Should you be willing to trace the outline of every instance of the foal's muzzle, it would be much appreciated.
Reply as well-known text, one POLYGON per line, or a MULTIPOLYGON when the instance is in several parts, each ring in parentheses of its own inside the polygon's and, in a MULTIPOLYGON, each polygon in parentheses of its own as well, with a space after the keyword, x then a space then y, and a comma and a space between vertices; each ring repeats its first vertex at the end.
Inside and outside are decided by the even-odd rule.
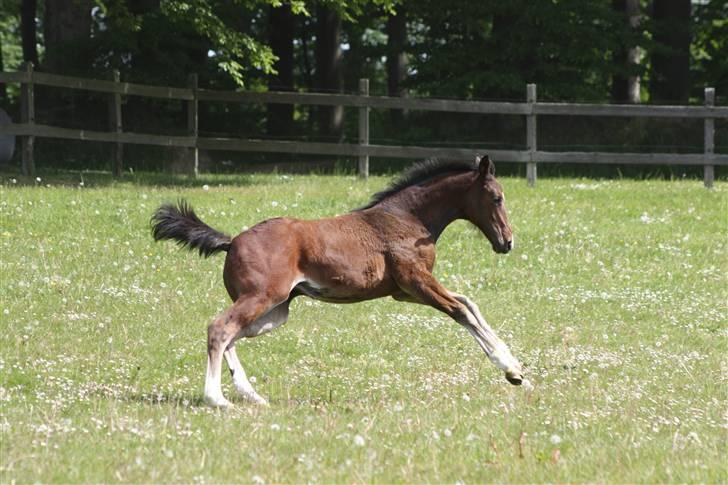
POLYGON ((510 252, 512 250, 513 246, 513 241, 511 240, 507 240, 505 241, 499 241, 498 244, 494 244, 492 245, 495 252, 501 254, 506 254, 510 252))

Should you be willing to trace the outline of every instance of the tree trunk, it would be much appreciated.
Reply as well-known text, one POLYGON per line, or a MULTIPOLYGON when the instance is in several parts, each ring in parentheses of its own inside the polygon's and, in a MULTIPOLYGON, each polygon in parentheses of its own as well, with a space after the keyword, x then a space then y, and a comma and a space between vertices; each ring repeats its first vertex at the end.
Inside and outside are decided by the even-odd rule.
MULTIPOLYGON (((279 7, 269 7, 269 41, 273 52, 278 58, 274 65, 277 73, 269 78, 268 87, 270 91, 294 91, 294 48, 293 44, 295 20, 290 4, 284 4, 279 7)), ((293 131, 293 105, 287 104, 268 104, 267 133, 272 136, 284 136, 291 135, 293 131)))
POLYGON ((44 36, 46 49, 43 65, 46 71, 59 73, 76 71, 87 68, 88 59, 83 51, 90 36, 91 26, 91 12, 92 4, 91 0, 45 0, 44 36))
MULTIPOLYGON (((343 87, 342 54, 341 45, 341 17, 336 11, 319 3, 317 10, 317 33, 315 50, 316 66, 316 75, 317 89, 324 92, 341 92, 343 87)), ((323 106, 318 109, 319 130, 322 134, 332 139, 341 140, 343 136, 343 119, 344 111, 342 106, 323 106)))
MULTIPOLYGON (((492 19, 492 33, 489 40, 492 44, 491 48, 494 53, 494 59, 487 59, 487 69, 500 74, 504 70, 506 75, 521 79, 525 83, 536 82, 537 76, 534 72, 534 68, 539 62, 536 57, 535 48, 523 49, 521 55, 514 59, 507 57, 513 46, 519 44, 519 36, 514 33, 514 28, 522 14, 519 8, 520 2, 496 2, 497 7, 492 19)), ((507 85, 501 82, 500 87, 494 86, 476 91, 477 96, 488 99, 518 99, 523 96, 524 86, 511 83, 507 85)), ((541 29, 537 25, 535 29, 541 29)))
POLYGON ((691 41, 690 28, 691 0, 655 0, 653 15, 655 29, 653 33, 653 39, 656 45, 653 49, 650 89, 652 100, 683 103, 688 100, 690 86, 689 79, 690 39, 691 41))
POLYGON ((160 10, 161 0, 126 0, 127 7, 130 12, 136 15, 142 15, 153 11, 160 10))
MULTIPOLYGON (((390 14, 387 19, 386 29, 387 37, 387 57, 386 61, 387 79, 387 92, 388 96, 399 97, 407 97, 407 91, 404 87, 403 84, 407 77, 408 60, 406 50, 405 52, 407 38, 406 25, 406 16, 403 5, 399 5, 398 10, 396 15, 390 14)), ((390 110, 393 124, 400 122, 406 115, 404 110, 390 110)))
MULTIPOLYGON (((611 93, 613 101, 617 103, 625 103, 636 104, 640 102, 640 76, 634 73, 640 62, 640 50, 636 45, 624 46, 615 54, 614 59, 618 72, 613 75, 611 93)), ((634 32, 640 24, 640 0, 613 0, 612 3, 614 9, 622 14, 629 30, 634 32)))
POLYGON ((36 35, 36 20, 37 4, 36 0, 22 0, 21 9, 21 37, 23 56, 23 61, 32 62, 36 67, 38 64, 38 57, 36 35))
MULTIPOLYGON (((7 101, 7 88, 6 83, 0 83, 0 107, 4 106, 7 101)), ((0 36, 0 72, 4 72, 4 64, 2 50, 2 39, 0 36)))
POLYGON ((310 36, 309 32, 310 18, 306 17, 302 18, 300 23, 301 27, 301 46, 303 65, 303 74, 305 86, 308 91, 313 91, 315 88, 315 84, 313 78, 313 69, 310 55, 309 40, 310 36))

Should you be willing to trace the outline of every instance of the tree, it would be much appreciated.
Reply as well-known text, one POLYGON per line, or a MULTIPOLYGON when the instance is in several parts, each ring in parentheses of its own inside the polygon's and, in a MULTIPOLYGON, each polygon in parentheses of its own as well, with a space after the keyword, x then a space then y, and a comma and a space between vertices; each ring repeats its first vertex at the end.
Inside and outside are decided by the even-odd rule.
POLYGON ((652 49, 650 89, 651 98, 656 101, 665 101, 681 103, 687 102, 690 90, 690 45, 691 41, 690 28, 691 0, 655 0, 653 8, 653 37, 654 45, 652 49))
POLYGON ((37 5, 36 0, 22 0, 21 7, 21 39, 23 55, 24 60, 32 63, 37 66, 38 62, 36 23, 36 19, 37 5))
POLYGON ((612 0, 613 7, 623 19, 623 40, 617 48, 614 55, 614 73, 612 77, 611 96, 613 102, 620 103, 640 103, 640 50, 637 44, 639 34, 637 30, 640 23, 640 0, 612 0))
POLYGON ((412 65, 415 72, 412 82, 421 94, 480 98, 523 99, 526 84, 533 81, 539 85, 539 96, 543 98, 599 100, 608 96, 612 65, 607 61, 618 43, 619 29, 615 28, 616 16, 609 3, 598 1, 570 0, 536 2, 525 0, 483 0, 476 2, 468 0, 450 0, 445 3, 434 0, 407 3, 417 41, 413 47, 412 65))
POLYGON ((400 7, 397 13, 388 15, 386 24, 387 42, 387 58, 386 62, 387 76, 387 94, 390 96, 402 96, 406 94, 404 83, 407 77, 408 59, 406 51, 407 37, 406 25, 407 21, 406 14, 404 8, 400 7))
POLYGON ((43 61, 43 67, 46 71, 59 73, 85 71, 91 66, 91 60, 88 50, 90 43, 90 38, 92 21, 91 12, 92 4, 91 0, 45 0, 44 34, 45 54, 43 61))
MULTIPOLYGON (((14 70, 18 68, 23 59, 21 36, 19 35, 20 27, 20 20, 18 13, 21 8, 20 0, 5 0, 0 5, 0 70, 14 70)), ((12 99, 17 98, 18 90, 17 85, 9 85, 2 83, 0 86, 0 106, 11 114, 13 110, 11 106, 12 99)))
MULTIPOLYGON (((277 59, 273 66, 275 73, 268 77, 268 90, 285 91, 294 91, 294 47, 295 17, 289 4, 284 4, 280 6, 270 6, 268 18, 268 41, 274 55, 277 59)), ((287 104, 270 104, 268 108, 267 127, 267 134, 275 136, 281 136, 290 135, 293 131, 293 105, 287 104)))
MULTIPOLYGON (((402 97, 407 95, 407 91, 405 87, 405 82, 407 78, 408 66, 408 56, 406 51, 407 39, 407 20, 404 6, 400 6, 397 12, 388 15, 386 24, 387 40, 386 64, 387 78, 387 95, 390 96, 402 97)), ((391 110, 392 123, 396 125, 404 116, 405 112, 402 110, 391 110)))
MULTIPOLYGON (((5 104, 7 97, 7 88, 4 82, 0 87, 0 106, 5 104)), ((5 71, 4 65, 3 44, 1 36, 0 38, 0 72, 5 71)))
MULTIPOLYGON (((316 89, 325 92, 341 92, 343 87, 341 37, 342 21, 339 12, 329 5, 319 4, 316 9, 316 31, 315 64, 316 89)), ((340 139, 343 135, 343 119, 344 111, 342 106, 321 106, 318 111, 319 132, 325 136, 340 139)))
POLYGON ((691 74, 692 96, 702 100, 705 87, 714 87, 718 96, 728 96, 728 46, 728 2, 720 0, 714 0, 707 2, 693 5, 693 23, 694 35, 691 47, 691 74))

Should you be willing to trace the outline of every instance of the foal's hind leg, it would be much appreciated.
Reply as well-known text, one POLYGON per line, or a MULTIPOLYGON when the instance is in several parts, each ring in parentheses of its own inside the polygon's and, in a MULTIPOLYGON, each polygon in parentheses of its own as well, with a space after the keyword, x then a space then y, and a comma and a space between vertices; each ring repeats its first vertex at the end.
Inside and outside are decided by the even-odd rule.
POLYGON ((230 370, 234 385, 239 394, 250 401, 262 405, 267 405, 267 401, 255 391, 248 379, 246 374, 237 356, 234 343, 224 352, 224 356, 230 370))
MULTIPOLYGON (((256 392, 247 378, 246 374, 237 356, 235 348, 235 343, 233 341, 228 347, 224 355, 232 376, 234 385, 239 394, 248 400, 261 405, 266 405, 267 401, 256 392)), ((243 336, 251 338, 267 332, 285 323, 288 317, 288 313, 289 300, 275 307, 271 310, 251 323, 247 328, 243 330, 243 336)))
POLYGON ((269 299, 262 295, 253 295, 245 298, 240 298, 229 308, 216 317, 208 327, 208 351, 207 370, 204 393, 205 403, 215 407, 225 407, 230 405, 229 401, 223 396, 221 384, 221 368, 224 352, 244 330, 272 305, 269 299))

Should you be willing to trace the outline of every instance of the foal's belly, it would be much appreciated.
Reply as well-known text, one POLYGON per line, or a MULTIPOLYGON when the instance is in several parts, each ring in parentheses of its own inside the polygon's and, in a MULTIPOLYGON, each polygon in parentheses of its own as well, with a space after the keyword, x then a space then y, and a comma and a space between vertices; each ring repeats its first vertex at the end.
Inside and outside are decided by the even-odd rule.
POLYGON ((384 281, 379 285, 372 288, 363 288, 355 286, 338 285, 336 284, 323 285, 315 281, 309 280, 304 280, 296 285, 291 292, 291 297, 303 295, 322 301, 332 303, 352 303, 374 299, 391 295, 395 289, 394 285, 384 281))
POLYGON ((373 234, 371 226, 363 222, 352 213, 338 218, 301 222, 297 225, 297 232, 302 243, 298 268, 301 281, 294 288, 293 296, 304 295, 323 301, 335 303, 349 303, 373 299, 387 296, 397 289, 388 267, 386 258, 379 236, 373 234))

